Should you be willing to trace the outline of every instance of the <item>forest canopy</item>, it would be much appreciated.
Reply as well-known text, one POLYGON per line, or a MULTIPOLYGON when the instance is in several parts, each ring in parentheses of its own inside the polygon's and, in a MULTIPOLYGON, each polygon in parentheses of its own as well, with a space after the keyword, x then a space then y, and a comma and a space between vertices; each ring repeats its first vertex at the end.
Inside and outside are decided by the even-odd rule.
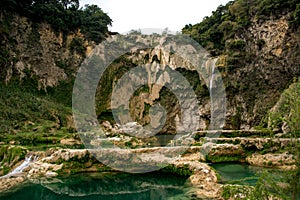
POLYGON ((291 27, 297 28, 300 24, 300 5, 299 0, 237 0, 228 2, 225 6, 220 6, 214 11, 210 17, 205 17, 202 22, 194 25, 186 25, 182 30, 183 33, 189 35, 214 55, 222 54, 226 47, 226 41, 235 38, 233 37, 249 27, 252 18, 260 19, 264 19, 271 16, 275 18, 281 16, 282 13, 291 13, 289 20, 291 27))
POLYGON ((102 41, 106 36, 108 32, 108 27, 112 22, 111 18, 105 13, 99 7, 95 5, 87 5, 83 8, 79 8, 79 0, 1 0, 0 7, 1 11, 5 11, 14 12, 22 16, 28 17, 33 21, 38 23, 41 22, 46 22, 50 24, 54 30, 61 31, 66 33, 80 29, 82 33, 86 36, 86 38, 94 41, 98 43, 102 41))

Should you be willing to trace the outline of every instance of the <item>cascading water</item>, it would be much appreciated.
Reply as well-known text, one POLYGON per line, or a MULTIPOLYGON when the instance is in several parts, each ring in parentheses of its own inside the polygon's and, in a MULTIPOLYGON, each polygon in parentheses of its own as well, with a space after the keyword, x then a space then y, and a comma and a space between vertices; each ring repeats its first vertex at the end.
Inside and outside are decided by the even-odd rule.
POLYGON ((17 175, 23 172, 23 170, 29 166, 29 164, 37 160, 38 158, 38 156, 34 156, 34 158, 31 154, 30 156, 26 157, 24 162, 19 166, 16 168, 11 172, 6 175, 1 177, 2 178, 6 178, 10 177, 14 175, 17 175))
POLYGON ((215 62, 217 61, 213 61, 211 69, 211 74, 209 88, 210 95, 212 96, 212 92, 213 86, 212 88, 213 84, 214 76, 215 66, 215 62))
POLYGON ((225 117, 226 111, 226 98, 224 86, 222 81, 222 77, 220 74, 216 65, 218 59, 216 58, 214 59, 209 59, 206 63, 206 68, 209 73, 208 74, 207 79, 209 83, 209 88, 211 107, 211 119, 210 124, 208 129, 213 132, 207 137, 218 137, 220 133, 216 130, 220 130, 224 127, 226 116, 225 117))

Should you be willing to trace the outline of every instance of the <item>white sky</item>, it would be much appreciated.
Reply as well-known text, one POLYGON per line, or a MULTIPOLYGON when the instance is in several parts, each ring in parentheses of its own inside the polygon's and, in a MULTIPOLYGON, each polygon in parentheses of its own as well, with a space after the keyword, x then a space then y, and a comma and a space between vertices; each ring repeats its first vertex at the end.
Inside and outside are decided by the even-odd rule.
POLYGON ((181 30, 186 24, 195 24, 200 22, 206 16, 210 16, 212 11, 216 10, 219 5, 225 5, 229 0, 155 0, 85 0, 80 0, 80 6, 84 6, 86 4, 97 4, 104 12, 108 14, 113 21, 112 27, 109 30, 124 33, 133 29, 135 30, 147 28, 156 28, 163 29, 167 28, 172 31, 176 32, 181 30))

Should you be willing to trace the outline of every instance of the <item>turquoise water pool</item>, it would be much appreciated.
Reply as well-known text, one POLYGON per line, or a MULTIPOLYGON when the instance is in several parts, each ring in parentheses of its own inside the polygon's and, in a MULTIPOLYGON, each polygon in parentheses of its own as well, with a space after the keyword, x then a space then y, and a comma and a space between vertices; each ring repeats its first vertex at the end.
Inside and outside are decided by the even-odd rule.
POLYGON ((235 183, 242 184, 255 185, 259 177, 264 170, 266 170, 271 173, 275 173, 273 174, 279 173, 279 171, 275 169, 265 168, 252 166, 244 164, 225 163, 221 163, 217 164, 210 164, 210 166, 214 168, 219 175, 222 183, 235 183))
POLYGON ((172 198, 178 196, 183 196, 186 182, 186 178, 167 173, 157 172, 151 172, 153 173, 139 174, 113 173, 81 174, 51 179, 46 179, 34 180, 17 187, 12 191, 7 192, 0 195, 0 199, 4 199, 11 200, 15 199, 22 200, 73 200, 77 199, 84 200, 127 200, 131 199, 142 200, 151 199, 155 200, 172 198))

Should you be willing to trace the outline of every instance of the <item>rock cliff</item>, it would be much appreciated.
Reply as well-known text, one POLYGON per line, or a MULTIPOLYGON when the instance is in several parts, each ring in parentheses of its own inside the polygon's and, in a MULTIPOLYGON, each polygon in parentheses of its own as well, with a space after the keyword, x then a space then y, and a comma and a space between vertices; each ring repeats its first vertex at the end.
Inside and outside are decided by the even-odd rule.
POLYGON ((80 32, 80 30, 73 32, 67 34, 59 31, 55 31, 48 23, 37 23, 33 22, 28 18, 13 13, 2 11, 0 14, 0 18, 2 31, 1 38, 2 39, 1 46, 1 77, 7 84, 12 78, 21 80, 24 78, 34 79, 37 83, 37 88, 46 91, 47 87, 54 87, 58 86, 60 81, 70 81, 76 74, 76 72, 82 62, 94 44, 86 40, 84 36, 80 32))
MULTIPOLYGON (((269 112, 279 99, 282 92, 292 84, 294 78, 300 76, 299 63, 300 34, 298 30, 291 26, 289 20, 289 14, 284 14, 276 18, 271 16, 263 19, 252 18, 249 26, 241 31, 237 32, 233 38, 226 41, 226 50, 222 54, 212 57, 211 60, 216 59, 216 66, 222 77, 225 88, 227 100, 227 107, 225 129, 240 129, 249 130, 254 128, 259 125, 267 126, 266 121, 269 112), (231 47, 236 45, 240 47, 231 47)), ((209 128, 211 117, 211 106, 209 86, 209 79, 199 77, 197 72, 191 64, 183 61, 170 53, 151 49, 153 50, 145 50, 128 55, 113 67, 111 67, 106 75, 111 76, 117 73, 117 79, 109 78, 111 85, 116 84, 119 77, 123 75, 134 67, 155 62, 163 66, 168 66, 173 70, 180 72, 189 82, 192 86, 199 100, 199 129, 204 130, 209 128)), ((131 110, 131 114, 134 120, 142 124, 150 123, 149 113, 147 109, 152 106, 153 102, 158 102, 166 108, 168 115, 165 126, 162 132, 166 133, 175 131, 175 118, 179 113, 180 107, 173 93, 164 87, 154 87, 147 85, 135 93, 130 102, 131 110)), ((109 95, 104 97, 99 97, 99 102, 106 102, 99 107, 98 114, 112 109, 109 104, 110 100, 109 95)), ((112 87, 108 88, 108 86, 100 87, 100 93, 112 91, 112 87)))
MULTIPOLYGON (((226 108, 226 123, 219 128, 232 129, 243 129, 248 130, 260 125, 267 126, 264 120, 267 116, 268 111, 274 106, 279 99, 282 92, 292 83, 294 78, 300 76, 299 59, 300 39, 299 29, 290 23, 292 12, 284 12, 274 15, 260 17, 252 13, 257 11, 251 11, 249 21, 244 27, 240 28, 219 44, 220 49, 213 49, 208 45, 203 46, 212 53, 211 61, 216 60, 216 68, 220 73, 224 84, 227 99, 226 108)), ((64 82, 72 82, 80 65, 85 58, 96 47, 95 43, 86 40, 80 30, 66 34, 53 30, 49 24, 43 23, 34 23, 27 18, 1 11, 0 16, 2 32, 1 67, 1 79, 8 84, 11 80, 28 78, 34 81, 40 90, 55 89, 64 82)), ((198 109, 199 130, 204 130, 209 128, 211 120, 210 81, 209 77, 201 78, 191 63, 187 62, 179 57, 157 49, 145 49, 130 52, 115 60, 105 72, 99 84, 96 95, 97 104, 96 109, 97 118, 106 120, 112 116, 111 111, 118 108, 111 106, 111 95, 116 83, 125 73, 142 64, 152 66, 151 70, 156 63, 162 66, 167 66, 172 70, 183 75, 192 87, 199 102, 198 109)), ((165 87, 169 75, 155 75, 154 71, 150 72, 154 76, 161 77, 162 86, 147 84, 137 90, 131 98, 129 104, 131 118, 144 126, 151 123, 155 127, 159 126, 150 116, 151 108, 156 102, 164 108, 167 116, 164 120, 161 114, 157 115, 156 121, 167 120, 160 133, 174 133, 176 129, 176 124, 181 116, 180 103, 172 91, 165 87)), ((231 2, 228 11, 221 13, 223 17, 229 12, 233 12, 235 4, 231 2)), ((224 29, 220 34, 224 36, 229 31, 224 29)), ((239 23, 233 20, 224 22, 234 24, 239 23)), ((194 36, 188 31, 182 31, 185 33, 194 36)))

